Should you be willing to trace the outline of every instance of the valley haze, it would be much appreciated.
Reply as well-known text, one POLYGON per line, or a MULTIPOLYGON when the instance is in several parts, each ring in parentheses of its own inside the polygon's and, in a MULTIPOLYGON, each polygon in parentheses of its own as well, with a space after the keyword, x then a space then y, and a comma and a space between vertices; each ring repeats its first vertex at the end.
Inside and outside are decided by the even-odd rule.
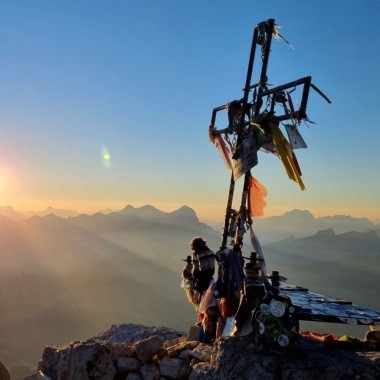
MULTIPOLYGON (((270 242, 285 239, 290 236, 297 237, 303 237, 314 234, 320 230, 331 228, 337 233, 341 233, 353 231, 364 232, 368 230, 373 230, 380 229, 380 223, 373 222, 368 218, 359 218, 348 215, 338 215, 318 217, 314 217, 310 211, 294 209, 277 216, 273 216, 254 218, 253 227, 258 235, 261 243, 270 242)), ((77 217, 83 215, 91 216, 100 213, 106 215, 114 213, 133 213, 133 210, 141 210, 136 212, 145 213, 149 210, 157 210, 162 215, 172 213, 158 210, 155 206, 149 205, 136 207, 129 204, 124 208, 119 210, 110 208, 102 209, 96 212, 90 213, 85 213, 74 210, 49 207, 39 211, 17 211, 11 206, 0 206, 0 215, 7 217, 15 221, 20 221, 35 216, 43 217, 51 214, 63 218, 77 217)), ((218 223, 205 220, 204 222, 217 231, 221 233, 223 228, 223 219, 218 223)), ((189 206, 183 206, 185 209, 189 206)))
MULTIPOLYGON (((193 236, 202 236, 214 252, 220 248, 221 232, 200 221, 195 211, 186 205, 172 212, 164 212, 150 205, 139 207, 128 206, 118 211, 109 210, 88 215, 65 210, 48 209, 38 215, 27 215, 17 212, 10 206, 0 207, 0 303, 2 314, 0 325, 1 358, 8 368, 25 363, 33 368, 45 345, 63 344, 93 336, 117 323, 133 323, 168 326, 185 331, 196 322, 196 315, 180 286, 184 258, 190 254, 189 243, 193 236)), ((348 299, 357 304, 380 310, 379 292, 380 256, 380 226, 365 218, 355 218, 348 216, 336 216, 316 218, 307 210, 292 210, 282 215, 254 220, 253 226, 263 247, 268 270, 278 270, 293 283, 320 292, 348 299)), ((354 326, 325 324, 301 324, 301 328, 321 331, 347 333, 361 336, 363 332, 354 326)), ((245 256, 251 249, 249 239, 245 238, 243 249, 245 256)))

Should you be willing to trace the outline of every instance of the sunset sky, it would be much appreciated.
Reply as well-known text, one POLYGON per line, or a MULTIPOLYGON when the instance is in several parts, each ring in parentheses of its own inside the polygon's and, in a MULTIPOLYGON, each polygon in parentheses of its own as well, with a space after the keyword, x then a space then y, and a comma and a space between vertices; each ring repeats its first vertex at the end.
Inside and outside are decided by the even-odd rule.
MULTIPOLYGON (((309 75, 313 76, 313 81, 333 102, 328 105, 314 90, 309 95, 308 117, 317 124, 301 125, 300 131, 309 147, 297 153, 307 191, 302 192, 296 184, 288 179, 278 158, 259 152, 259 163, 252 172, 268 189, 266 216, 277 215, 296 208, 309 210, 316 216, 344 214, 380 222, 380 125, 379 121, 380 101, 380 0, 261 1, 187 0, 60 1, 0 1, 0 206, 12 206, 19 211, 41 210, 49 206, 92 213, 105 208, 120 209, 129 204, 136 206, 150 204, 164 211, 172 211, 184 205, 192 207, 203 222, 219 222, 224 218, 230 174, 225 167, 216 148, 209 142, 207 134, 212 108, 241 97, 245 80, 253 29, 260 22, 273 17, 281 27, 281 32, 295 48, 274 39, 268 70, 268 82, 275 86, 309 75)), ((241 180, 236 183, 236 202, 240 196, 241 180)))

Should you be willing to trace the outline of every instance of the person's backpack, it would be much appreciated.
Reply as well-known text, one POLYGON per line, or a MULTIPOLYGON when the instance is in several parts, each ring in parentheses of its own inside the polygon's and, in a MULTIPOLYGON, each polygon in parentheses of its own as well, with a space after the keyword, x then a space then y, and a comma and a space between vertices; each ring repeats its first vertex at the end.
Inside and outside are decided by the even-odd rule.
POLYGON ((231 249, 224 249, 223 251, 219 251, 216 255, 218 258, 219 265, 218 270, 218 278, 216 286, 217 294, 217 298, 225 298, 229 299, 234 298, 240 298, 240 293, 242 289, 244 282, 245 276, 243 266, 244 268, 244 260, 240 251, 235 251, 231 249))

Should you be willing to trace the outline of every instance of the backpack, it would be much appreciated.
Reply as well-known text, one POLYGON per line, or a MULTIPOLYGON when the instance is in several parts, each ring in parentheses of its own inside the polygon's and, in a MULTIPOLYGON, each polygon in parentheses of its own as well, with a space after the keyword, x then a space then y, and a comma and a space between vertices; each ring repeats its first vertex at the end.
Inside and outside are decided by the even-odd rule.
POLYGON ((243 287, 245 277, 244 268, 244 260, 242 256, 241 251, 235 251, 232 249, 224 249, 216 254, 219 263, 218 270, 218 279, 216 284, 217 296, 219 298, 225 298, 229 299, 234 298, 240 298, 240 293, 243 287))

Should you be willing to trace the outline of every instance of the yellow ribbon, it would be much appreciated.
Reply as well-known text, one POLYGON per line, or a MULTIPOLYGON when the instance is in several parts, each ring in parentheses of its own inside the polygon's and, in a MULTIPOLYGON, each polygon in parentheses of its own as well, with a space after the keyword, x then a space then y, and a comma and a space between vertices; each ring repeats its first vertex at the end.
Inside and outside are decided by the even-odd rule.
POLYGON ((307 190, 301 178, 301 173, 298 166, 295 164, 293 151, 289 143, 284 136, 279 127, 277 122, 271 121, 270 123, 270 127, 273 140, 280 159, 281 159, 282 163, 289 178, 299 184, 301 190, 307 190))

